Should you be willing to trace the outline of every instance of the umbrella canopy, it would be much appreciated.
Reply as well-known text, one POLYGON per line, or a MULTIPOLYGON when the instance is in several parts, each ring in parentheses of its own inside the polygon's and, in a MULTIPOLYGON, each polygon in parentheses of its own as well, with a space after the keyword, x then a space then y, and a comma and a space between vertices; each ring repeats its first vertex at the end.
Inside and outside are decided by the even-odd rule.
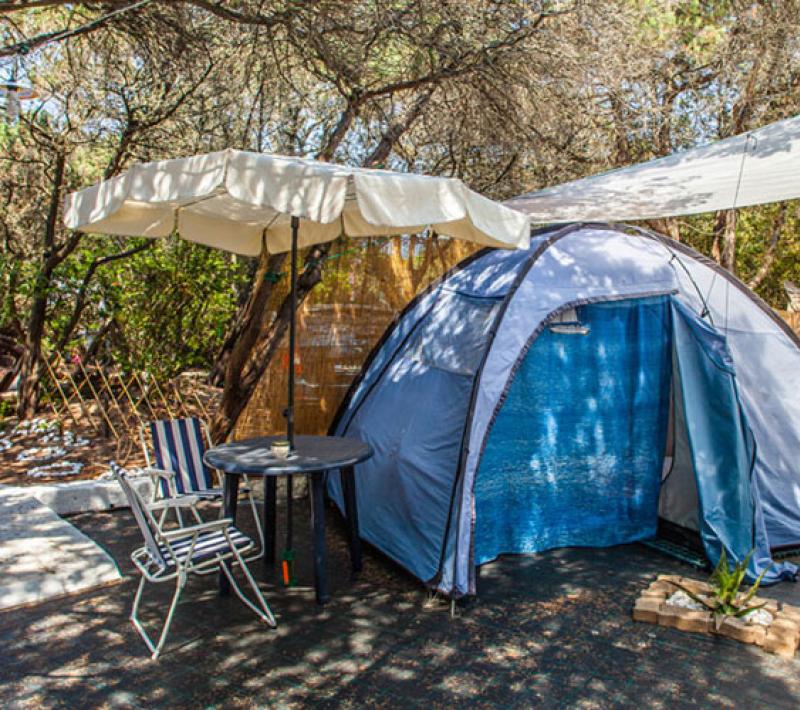
POLYGON ((528 214, 535 223, 560 223, 580 221, 620 221, 649 219, 693 214, 800 198, 800 115, 740 135, 672 155, 515 197, 505 204, 528 214))
POLYGON ((342 166, 305 159, 233 150, 228 150, 191 157, 136 165, 121 175, 72 194, 66 197, 64 219, 66 226, 83 231, 130 236, 167 237, 176 230, 184 239, 244 255, 257 256, 264 244, 270 253, 288 252, 292 245, 291 218, 299 218, 303 222, 297 238, 299 247, 330 241, 340 236, 365 237, 417 232, 429 226, 440 234, 493 247, 527 248, 529 241, 529 217, 472 192, 460 180, 342 166))

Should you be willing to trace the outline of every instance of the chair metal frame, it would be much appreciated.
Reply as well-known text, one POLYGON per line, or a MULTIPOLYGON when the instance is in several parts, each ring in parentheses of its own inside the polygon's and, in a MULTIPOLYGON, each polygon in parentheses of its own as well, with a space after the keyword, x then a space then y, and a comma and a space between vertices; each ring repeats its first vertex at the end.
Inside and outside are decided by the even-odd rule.
MULTIPOLYGON (((139 435, 146 464, 144 473, 151 478, 152 486, 152 493, 149 505, 151 509, 162 510, 157 523, 161 529, 165 524, 170 510, 174 510, 178 524, 181 528, 184 524, 181 512, 181 508, 186 506, 175 506, 169 505, 154 507, 160 500, 177 499, 188 496, 194 496, 199 499, 212 500, 222 500, 222 474, 219 470, 209 467, 219 486, 217 488, 183 494, 178 491, 175 481, 177 473, 156 467, 150 455, 150 448, 147 443, 146 427, 142 424, 139 428, 139 435), (163 479, 169 492, 169 496, 164 496, 160 483, 163 479)), ((248 477, 243 475, 244 487, 239 489, 240 493, 244 493, 248 499, 255 523, 260 544, 255 555, 245 558, 250 561, 263 557, 265 549, 264 532, 261 517, 258 513, 257 506, 248 477)), ((206 444, 209 448, 213 446, 209 427, 205 421, 198 419, 204 434, 206 444)), ((196 519, 198 515, 196 508, 191 508, 196 519)), ((223 510, 220 506, 219 518, 223 516, 223 510)))
POLYGON ((155 510, 174 508, 189 508, 199 522, 194 525, 165 530, 158 524, 153 514, 153 506, 147 504, 130 484, 124 472, 112 464, 113 475, 123 489, 145 540, 145 546, 137 549, 131 554, 131 559, 141 575, 130 616, 131 621, 149 649, 153 661, 158 659, 165 644, 179 598, 190 574, 204 575, 220 571, 227 577, 234 591, 243 603, 273 629, 277 624, 268 604, 248 568, 244 554, 255 548, 255 543, 235 528, 232 519, 226 517, 204 523, 195 507, 199 500, 198 496, 186 495, 157 502, 155 510), (152 640, 138 617, 139 608, 146 582, 163 583, 175 580, 175 589, 157 644, 152 640), (196 547, 202 536, 220 532, 227 544, 206 559, 194 561, 196 547), (237 583, 231 568, 238 564, 252 590, 259 606, 249 600, 237 583), (232 534, 247 542, 237 545, 232 539, 232 534), (185 552, 178 553, 175 548, 179 544, 185 552))

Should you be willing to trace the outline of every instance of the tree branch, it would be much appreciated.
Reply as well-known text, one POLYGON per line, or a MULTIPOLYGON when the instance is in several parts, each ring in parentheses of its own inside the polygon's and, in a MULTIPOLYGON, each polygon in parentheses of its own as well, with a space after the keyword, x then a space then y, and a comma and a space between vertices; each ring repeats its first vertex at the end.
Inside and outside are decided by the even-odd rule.
POLYGON ((769 274, 776 260, 779 243, 786 220, 788 209, 788 204, 784 202, 781 206, 777 215, 773 222, 770 239, 761 264, 754 276, 746 283, 750 289, 754 290, 760 286, 769 274))
POLYGON ((98 268, 103 265, 129 257, 148 249, 153 245, 153 241, 148 240, 147 242, 122 252, 110 255, 94 260, 87 269, 77 295, 72 314, 64 327, 55 347, 56 351, 63 349, 71 337, 74 330, 78 323, 86 305, 86 297, 89 285, 98 268))
MULTIPOLYGON (((17 54, 26 54, 35 49, 54 41, 62 41, 70 38, 87 34, 101 28, 109 21, 124 12, 139 8, 153 1, 151 0, 138 0, 130 4, 116 9, 76 28, 43 33, 8 46, 0 48, 0 57, 13 56, 17 54)), ((29 3, 15 7, 1 8, 0 12, 7 12, 28 7, 43 7, 56 4, 60 5, 67 4, 62 2, 54 3, 29 3)))

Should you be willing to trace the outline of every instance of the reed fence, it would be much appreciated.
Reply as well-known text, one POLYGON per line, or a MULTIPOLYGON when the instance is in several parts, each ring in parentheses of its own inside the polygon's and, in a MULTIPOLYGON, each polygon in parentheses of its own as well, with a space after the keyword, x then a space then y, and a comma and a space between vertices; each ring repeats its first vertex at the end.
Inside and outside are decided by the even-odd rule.
POLYGON ((800 312, 779 310, 778 313, 789 326, 800 336, 800 312))

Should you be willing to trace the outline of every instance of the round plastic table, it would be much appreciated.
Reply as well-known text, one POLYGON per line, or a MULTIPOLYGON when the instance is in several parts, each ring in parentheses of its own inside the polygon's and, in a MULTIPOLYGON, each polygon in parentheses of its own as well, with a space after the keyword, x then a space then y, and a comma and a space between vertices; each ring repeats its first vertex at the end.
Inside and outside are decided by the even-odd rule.
MULTIPOLYGON (((295 437, 295 450, 287 459, 276 457, 270 450, 271 442, 285 438, 281 436, 262 437, 228 443, 209 449, 204 456, 206 465, 224 472, 224 516, 236 520, 239 482, 242 474, 264 477, 264 562, 268 567, 275 564, 276 479, 281 476, 309 475, 312 505, 311 521, 314 555, 314 578, 317 603, 324 604, 330 599, 326 568, 324 495, 325 497, 325 472, 339 468, 341 478, 353 573, 357 574, 362 568, 361 546, 358 529, 354 465, 371 457, 373 452, 369 445, 356 439, 340 437, 299 435, 295 437)), ((227 579, 221 576, 220 589, 223 594, 228 592, 227 579)))

